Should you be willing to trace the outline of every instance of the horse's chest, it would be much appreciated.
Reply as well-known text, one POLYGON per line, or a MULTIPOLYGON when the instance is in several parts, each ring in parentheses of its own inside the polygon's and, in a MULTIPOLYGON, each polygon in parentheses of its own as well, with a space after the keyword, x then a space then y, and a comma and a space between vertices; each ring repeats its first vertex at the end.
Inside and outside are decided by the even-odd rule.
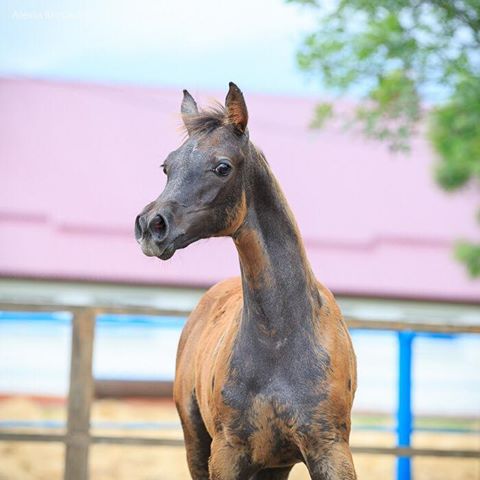
POLYGON ((324 403, 327 397, 328 381, 329 357, 322 348, 318 347, 314 352, 311 348, 303 348, 301 356, 297 354, 293 355, 289 351, 283 356, 267 355, 260 351, 252 352, 235 352, 231 360, 227 376, 222 391, 222 400, 224 404, 243 415, 257 416, 260 409, 266 416, 273 415, 279 418, 298 421, 300 416, 324 403))
POLYGON ((295 439, 297 434, 298 416, 297 409, 291 404, 277 395, 260 393, 245 400, 244 407, 237 410, 231 410, 231 415, 225 425, 226 433, 231 440, 236 441, 248 450, 253 462, 260 464, 267 464, 271 466, 281 466, 297 462, 301 459, 295 439))
POLYGON ((257 462, 272 465, 280 465, 284 462, 294 462, 299 460, 298 441, 316 420, 320 407, 327 399, 326 378, 326 370, 328 366, 328 357, 321 348, 315 350, 304 345, 302 349, 303 355, 291 354, 299 349, 292 349, 283 355, 278 355, 270 350, 257 348, 253 350, 246 346, 237 346, 230 362, 227 376, 221 390, 221 402, 226 408, 221 410, 223 414, 220 422, 225 434, 234 442, 245 446, 257 462))

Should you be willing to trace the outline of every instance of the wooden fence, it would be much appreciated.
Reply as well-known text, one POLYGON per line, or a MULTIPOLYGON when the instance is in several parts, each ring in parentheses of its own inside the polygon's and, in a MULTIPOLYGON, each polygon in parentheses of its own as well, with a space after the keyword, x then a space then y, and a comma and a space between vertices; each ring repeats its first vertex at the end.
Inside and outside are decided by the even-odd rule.
MULTIPOLYGON (((89 476, 88 470, 89 460, 89 448, 91 444, 104 444, 183 447, 183 441, 175 439, 157 438, 149 438, 134 436, 103 436, 90 434, 90 413, 94 390, 92 363, 96 316, 103 313, 116 314, 171 316, 187 316, 190 312, 137 307, 86 307, 58 305, 32 305, 4 303, 0 305, 0 311, 49 312, 67 311, 73 314, 71 360, 68 405, 67 430, 65 434, 23 433, 0 432, 0 441, 39 442, 62 442, 66 446, 64 480, 87 480, 89 476)), ((461 325, 450 323, 397 322, 376 320, 366 320, 346 317, 349 328, 362 329, 445 333, 480 333, 480 325, 461 325)), ((469 458, 480 458, 480 452, 473 450, 449 450, 403 447, 369 447, 352 445, 352 452, 362 454, 385 454, 400 457, 423 456, 469 458)))

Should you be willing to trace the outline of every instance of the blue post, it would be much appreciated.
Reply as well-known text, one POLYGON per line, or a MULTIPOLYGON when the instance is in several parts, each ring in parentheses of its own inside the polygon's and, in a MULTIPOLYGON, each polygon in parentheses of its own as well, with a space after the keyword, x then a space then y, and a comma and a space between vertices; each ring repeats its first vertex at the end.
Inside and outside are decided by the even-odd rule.
MULTIPOLYGON (((399 349, 398 397, 397 424, 397 446, 406 447, 410 447, 411 443, 412 421, 412 396, 411 392, 412 378, 412 343, 415 333, 410 331, 398 331, 399 349)), ((410 457, 397 457, 397 480, 411 480, 411 461, 410 457)))

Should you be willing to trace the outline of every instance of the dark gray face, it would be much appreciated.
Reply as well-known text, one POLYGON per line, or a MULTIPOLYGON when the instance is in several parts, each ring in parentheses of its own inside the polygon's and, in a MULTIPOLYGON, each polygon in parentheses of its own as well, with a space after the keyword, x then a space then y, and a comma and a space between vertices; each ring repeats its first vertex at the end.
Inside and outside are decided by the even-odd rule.
POLYGON ((156 200, 148 205, 136 219, 135 232, 136 238, 147 256, 156 256, 164 260, 171 257, 177 249, 182 248, 200 239, 214 236, 231 234, 230 228, 235 222, 242 199, 243 185, 243 170, 244 160, 240 148, 234 144, 239 142, 232 133, 223 128, 201 138, 191 137, 177 150, 169 154, 163 167, 168 179, 164 190, 156 200))
MULTIPOLYGON (((145 255, 158 257, 164 260, 171 258, 175 251, 203 238, 232 235, 242 222, 245 215, 246 207, 244 189, 245 165, 249 144, 248 137, 245 132, 246 122, 242 124, 230 121, 228 95, 226 111, 220 111, 199 113, 192 97, 185 91, 182 112, 189 136, 185 143, 167 157, 163 166, 164 171, 168 178, 165 189, 157 199, 146 206, 135 221, 135 236, 145 255)), ((230 87, 229 95, 241 93, 237 86, 230 87)))

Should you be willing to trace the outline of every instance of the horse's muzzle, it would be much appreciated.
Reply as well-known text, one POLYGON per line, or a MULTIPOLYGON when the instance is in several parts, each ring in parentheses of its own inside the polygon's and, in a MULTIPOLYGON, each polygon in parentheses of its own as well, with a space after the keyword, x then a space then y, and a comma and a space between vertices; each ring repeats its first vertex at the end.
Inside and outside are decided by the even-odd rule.
POLYGON ((164 215, 158 214, 152 217, 146 213, 142 213, 135 219, 135 238, 141 247, 144 254, 151 257, 155 256, 163 260, 169 259, 176 252, 172 242, 168 242, 169 223, 164 215))
POLYGON ((166 218, 160 214, 155 215, 153 218, 148 218, 147 214, 140 214, 135 221, 135 236, 137 241, 140 242, 148 237, 149 237, 156 243, 161 243, 167 237, 168 231, 168 224, 166 218))

